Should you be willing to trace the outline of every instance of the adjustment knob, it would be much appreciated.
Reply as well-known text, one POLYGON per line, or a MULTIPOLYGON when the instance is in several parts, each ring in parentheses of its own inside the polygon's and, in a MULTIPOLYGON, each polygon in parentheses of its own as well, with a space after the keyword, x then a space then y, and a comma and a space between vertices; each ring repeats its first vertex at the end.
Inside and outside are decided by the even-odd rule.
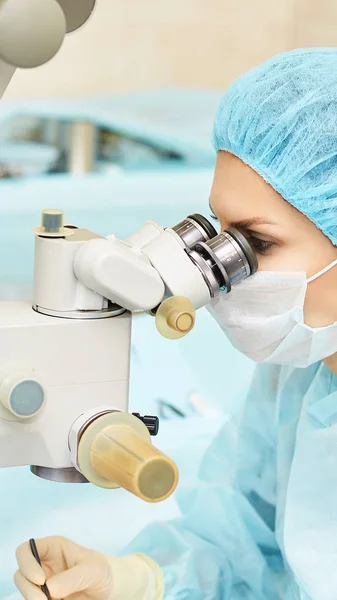
POLYGON ((142 417, 139 413, 134 412, 132 414, 145 424, 151 436, 155 436, 158 434, 159 430, 159 417, 155 416, 146 415, 142 417))
POLYGON ((23 372, 19 373, 9 374, 2 379, 0 386, 0 404, 17 420, 22 420, 34 417, 39 413, 43 406, 45 401, 45 392, 43 386, 40 381, 36 378, 32 372, 23 372))
POLYGON ((74 227, 64 226, 64 211, 57 209, 46 209, 42 211, 41 218, 41 223, 40 227, 35 227, 32 231, 36 236, 54 238, 68 237, 74 234, 74 227))
POLYGON ((190 300, 182 296, 173 296, 166 299, 159 307, 156 313, 156 325, 157 329, 162 336, 168 339, 178 339, 184 336, 191 331, 195 323, 195 308, 190 300))

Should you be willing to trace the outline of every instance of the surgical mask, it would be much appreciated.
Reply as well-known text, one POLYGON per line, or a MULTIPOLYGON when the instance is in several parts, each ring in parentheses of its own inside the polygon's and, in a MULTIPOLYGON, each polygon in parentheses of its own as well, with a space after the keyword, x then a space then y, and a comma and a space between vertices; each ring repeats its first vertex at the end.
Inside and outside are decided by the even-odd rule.
POLYGON ((308 280, 304 272, 258 272, 233 288, 229 295, 222 294, 213 300, 208 307, 209 312, 219 324, 234 347, 254 361, 304 368, 337 352, 337 322, 326 327, 312 328, 304 323, 304 303, 308 284, 328 271, 337 264, 337 259, 308 280))

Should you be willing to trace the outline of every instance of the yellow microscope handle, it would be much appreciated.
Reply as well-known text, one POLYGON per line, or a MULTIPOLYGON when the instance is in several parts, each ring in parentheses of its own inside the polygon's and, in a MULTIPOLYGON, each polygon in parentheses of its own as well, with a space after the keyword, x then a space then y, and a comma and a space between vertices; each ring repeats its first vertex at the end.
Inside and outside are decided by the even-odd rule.
POLYGON ((123 488, 147 502, 160 502, 169 497, 174 491, 178 483, 179 476, 177 467, 173 461, 151 444, 151 437, 147 428, 138 418, 128 413, 112 412, 100 416, 85 429, 78 444, 78 466, 83 475, 91 482, 100 487, 107 488, 123 488))

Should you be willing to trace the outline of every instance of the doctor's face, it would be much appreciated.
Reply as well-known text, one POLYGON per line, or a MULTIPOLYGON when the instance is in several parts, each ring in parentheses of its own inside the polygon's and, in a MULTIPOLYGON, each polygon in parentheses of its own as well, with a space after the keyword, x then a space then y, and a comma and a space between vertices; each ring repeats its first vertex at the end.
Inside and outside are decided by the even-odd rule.
MULTIPOLYGON (((304 271, 308 278, 321 270, 337 258, 337 249, 323 233, 305 216, 287 202, 254 171, 235 156, 223 151, 218 154, 210 201, 211 209, 220 224, 221 229, 235 227, 246 237, 256 254, 261 271, 304 271)), ((309 284, 305 301, 305 323, 313 327, 325 326, 337 321, 337 266, 309 284)))

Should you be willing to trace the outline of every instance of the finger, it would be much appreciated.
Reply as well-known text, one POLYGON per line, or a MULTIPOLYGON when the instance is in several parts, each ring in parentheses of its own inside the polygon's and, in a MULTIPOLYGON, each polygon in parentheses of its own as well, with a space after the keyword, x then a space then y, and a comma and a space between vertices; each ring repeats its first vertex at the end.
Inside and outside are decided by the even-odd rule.
POLYGON ((25 542, 18 547, 16 551, 16 557, 19 568, 20 571, 25 578, 34 584, 40 586, 44 584, 46 578, 43 570, 33 555, 30 547, 29 542, 25 542))
POLYGON ((35 540, 37 548, 41 561, 54 558, 57 553, 60 553, 68 559, 68 557, 73 560, 75 565, 77 560, 81 560, 88 550, 83 546, 77 544, 71 540, 63 536, 48 536, 46 537, 35 540))
POLYGON ((14 576, 14 581, 16 586, 21 594, 25 600, 46 600, 44 593, 37 587, 32 583, 25 578, 20 571, 17 571, 14 576))
POLYGON ((101 583, 105 576, 104 569, 102 569, 100 565, 91 561, 84 561, 68 570, 54 576, 47 580, 47 586, 51 596, 57 600, 85 590, 91 589, 101 583))

